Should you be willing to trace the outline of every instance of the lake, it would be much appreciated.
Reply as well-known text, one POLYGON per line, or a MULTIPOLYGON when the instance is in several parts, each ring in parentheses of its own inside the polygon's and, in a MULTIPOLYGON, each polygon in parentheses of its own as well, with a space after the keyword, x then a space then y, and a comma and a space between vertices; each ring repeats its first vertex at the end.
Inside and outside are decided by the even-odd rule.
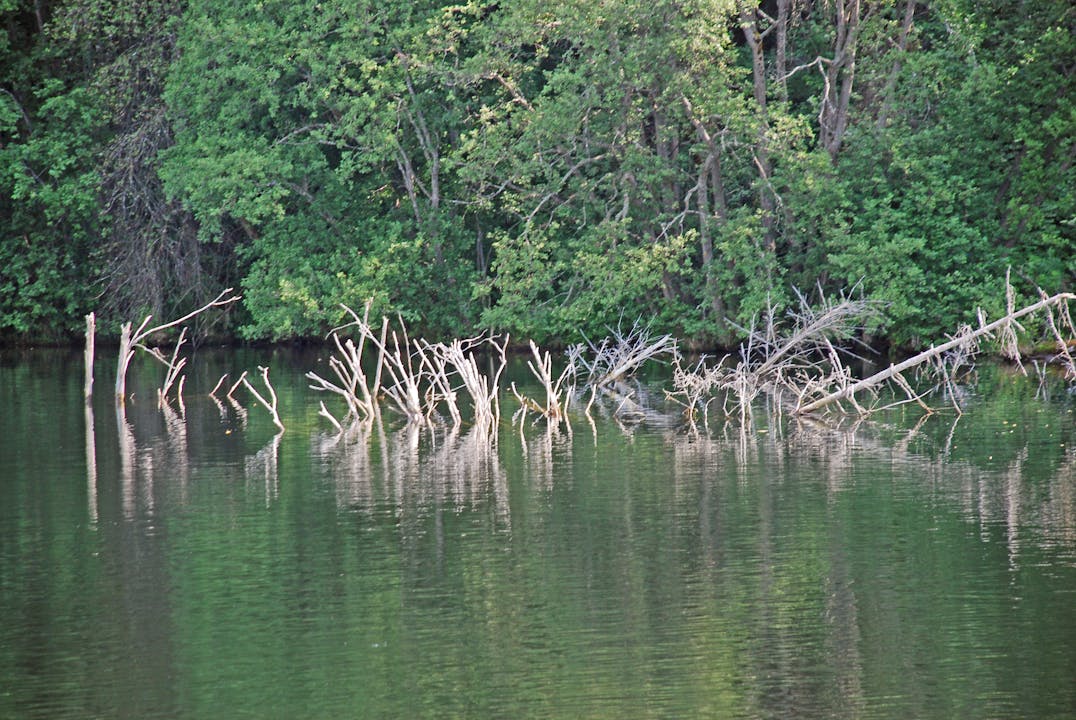
POLYGON ((94 403, 83 406, 81 354, 53 350, 0 353, 0 718, 1076 718, 1076 399, 1066 387, 985 368, 959 419, 951 410, 927 418, 908 405, 859 423, 775 417, 760 405, 751 422, 686 428, 670 413, 627 424, 602 411, 552 430, 541 420, 512 425, 509 397, 495 445, 467 430, 408 428, 394 418, 340 436, 318 413, 319 395, 301 377, 309 369, 325 372, 325 351, 199 351, 189 361, 184 416, 159 411, 153 394, 161 372, 141 358, 131 368, 126 416, 118 416, 110 395, 114 361, 101 351, 94 403), (207 397, 218 377, 268 364, 287 431, 278 436, 267 412, 242 393, 239 409, 207 397))

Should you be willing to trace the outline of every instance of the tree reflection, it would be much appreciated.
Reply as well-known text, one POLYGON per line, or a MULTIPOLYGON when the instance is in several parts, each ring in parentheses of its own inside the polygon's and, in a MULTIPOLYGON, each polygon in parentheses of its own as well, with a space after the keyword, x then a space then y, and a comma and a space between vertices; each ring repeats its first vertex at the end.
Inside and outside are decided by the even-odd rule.
POLYGON ((279 494, 279 455, 281 439, 284 433, 279 431, 260 450, 244 459, 244 473, 248 483, 254 481, 264 487, 264 499, 267 509, 279 494))
POLYGON ((85 444, 87 484, 87 509, 91 526, 96 526, 98 519, 98 478, 96 448, 96 438, 94 414, 91 399, 87 398, 84 406, 85 444))
POLYGON ((499 523, 510 526, 507 477, 499 457, 496 442, 485 428, 476 425, 461 433, 459 428, 430 426, 425 428, 411 422, 388 433, 379 418, 355 423, 336 434, 316 433, 313 443, 314 455, 321 458, 333 482, 339 507, 372 513, 380 506, 391 505, 398 517, 408 517, 445 506, 460 511, 491 504, 499 523))
POLYGON ((556 476, 566 481, 571 478, 570 451, 572 438, 555 425, 547 424, 540 430, 532 434, 526 434, 521 427, 520 436, 522 452, 526 462, 524 478, 528 486, 546 491, 552 490, 556 476), (555 458, 564 459, 565 465, 558 468, 555 463, 555 458))
MULTIPOLYGON (((450 688, 468 688, 459 701, 506 716, 520 696, 508 690, 527 677, 540 692, 552 687, 563 703, 549 701, 550 716, 597 697, 620 699, 589 714, 628 715, 635 704, 648 702, 652 714, 763 717, 859 717, 888 697, 902 716, 936 715, 931 705, 939 694, 972 703, 982 700, 982 683, 1020 672, 1015 660, 995 656, 987 671, 973 663, 1001 637, 973 582, 1009 570, 1014 599, 1035 563, 1076 557, 1076 459, 1035 433, 1001 435, 965 416, 893 417, 835 423, 755 412, 748 422, 692 426, 641 417, 627 424, 608 402, 588 434, 542 421, 499 428, 499 434, 439 425, 357 423, 337 433, 292 430, 228 461, 246 483, 221 484, 247 501, 236 533, 234 512, 183 527, 190 562, 185 633, 199 632, 205 596, 229 608, 238 592, 276 629, 263 635, 271 655, 258 661, 273 678, 287 676, 291 651, 316 626, 337 640, 329 660, 308 659, 319 678, 379 677, 387 698, 414 691, 425 708, 450 688), (966 688, 944 672, 954 664, 965 672, 966 688), (301 615, 301 623, 284 618, 280 605, 301 615), (978 686, 966 679, 968 666, 980 673, 978 686), (283 471, 296 480, 279 489, 283 471)), ((184 423, 165 417, 119 424, 125 514, 161 512, 143 494, 157 494, 198 440, 195 404, 184 423)), ((204 404, 210 416, 232 411, 204 404)), ((997 605, 1013 600, 1002 587, 997 605)))
POLYGON ((129 421, 127 406, 116 404, 116 415, 120 470, 120 480, 123 516, 127 519, 152 518, 155 514, 159 491, 177 496, 182 503, 189 485, 190 467, 187 427, 185 419, 168 404, 164 403, 153 409, 152 417, 141 417, 135 422, 129 421), (143 441, 137 440, 136 427, 149 436, 143 441))

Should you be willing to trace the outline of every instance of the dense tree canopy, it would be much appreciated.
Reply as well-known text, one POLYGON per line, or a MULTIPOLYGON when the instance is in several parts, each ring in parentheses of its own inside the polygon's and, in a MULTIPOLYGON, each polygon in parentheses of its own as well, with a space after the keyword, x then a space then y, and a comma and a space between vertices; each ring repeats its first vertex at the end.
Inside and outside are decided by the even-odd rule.
POLYGON ((1005 268, 1011 266, 1026 292, 1071 290, 1076 281, 1076 115, 1072 95, 1076 58, 1076 11, 1067 0, 650 0, 584 1, 216 0, 0 0, 0 333, 10 338, 60 337, 77 327, 92 308, 114 323, 143 312, 173 314, 196 307, 228 284, 242 287, 245 305, 220 330, 256 340, 319 336, 341 319, 340 302, 358 306, 368 297, 430 335, 495 329, 546 340, 573 340, 626 316, 650 318, 662 329, 707 345, 734 342, 742 325, 769 303, 786 303, 795 287, 840 291, 856 285, 889 306, 876 332, 906 346, 928 341, 972 316, 979 305, 998 310, 1005 268))

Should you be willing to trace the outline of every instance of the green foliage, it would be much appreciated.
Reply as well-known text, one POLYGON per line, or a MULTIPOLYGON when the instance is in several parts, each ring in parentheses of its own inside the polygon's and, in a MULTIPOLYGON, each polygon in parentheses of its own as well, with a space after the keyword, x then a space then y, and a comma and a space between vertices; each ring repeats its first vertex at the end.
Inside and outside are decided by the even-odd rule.
POLYGON ((539 340, 562 339, 577 340, 580 333, 597 337, 625 316, 654 318, 656 329, 682 330, 693 309, 665 296, 665 277, 686 271, 696 234, 692 231, 660 243, 637 245, 625 240, 625 223, 609 221, 561 247, 554 241, 558 228, 532 233, 523 238, 502 236, 494 243, 498 272, 492 286, 482 292, 493 292, 496 300, 483 316, 483 324, 498 330, 506 329, 539 340))
MULTIPOLYGON (((1005 267, 975 219, 981 197, 970 180, 954 172, 952 159, 941 145, 928 151, 897 145, 886 148, 875 140, 863 139, 841 159, 855 169, 842 175, 841 197, 846 224, 825 243, 832 274, 842 284, 860 281, 870 296, 886 303, 887 329, 895 341, 915 345, 941 336, 961 322, 973 319, 975 310, 997 294, 1005 267)), ((929 132, 915 136, 915 142, 929 141, 929 132)))
POLYGON ((6 220, 0 242, 0 331, 33 336, 73 329, 92 305, 117 315, 178 310, 226 283, 244 287, 246 339, 320 337, 343 318, 340 303, 400 314, 425 335, 463 334, 487 327, 547 341, 570 341, 628 317, 652 318, 657 328, 706 344, 729 343, 764 307, 787 304, 793 287, 837 292, 857 284, 890 307, 876 331, 906 345, 930 342, 969 318, 980 305, 999 310, 1001 276, 1012 265, 1027 288, 1070 289, 1076 280, 1076 183, 1073 176, 1076 118, 1071 92, 1076 30, 1069 3, 947 0, 908 4, 886 0, 837 22, 841 2, 807 5, 784 18, 732 0, 417 2, 240 0, 233 3, 75 0, 44 6, 7 0, 0 9, 0 207, 6 220), (768 40, 751 52, 755 30, 768 40))
POLYGON ((416 327, 441 332, 469 329, 476 319, 470 308, 474 275, 472 219, 460 214, 450 157, 462 109, 458 98, 444 87, 444 53, 455 52, 444 44, 444 16, 436 6, 351 3, 327 12, 314 2, 238 4, 227 6, 191 2, 179 43, 183 55, 173 66, 164 96, 175 114, 176 144, 165 153, 161 174, 169 191, 184 201, 200 222, 204 238, 220 237, 237 225, 244 230, 249 272, 244 281, 251 322, 243 331, 249 337, 284 338, 322 334, 340 318, 340 302, 359 307, 368 296, 385 312, 402 312, 416 327))
MULTIPOLYGON (((97 189, 95 129, 100 126, 100 105, 85 88, 67 88, 59 80, 49 79, 32 93, 36 106, 34 128, 22 142, 11 142, 0 149, 0 186, 6 190, 0 200, 0 212, 7 218, 0 241, 0 334, 20 336, 32 335, 45 339, 58 339, 80 327, 92 288, 86 278, 93 278, 93 245, 97 227, 97 189)), ((27 131, 16 122, 13 131, 27 131)))

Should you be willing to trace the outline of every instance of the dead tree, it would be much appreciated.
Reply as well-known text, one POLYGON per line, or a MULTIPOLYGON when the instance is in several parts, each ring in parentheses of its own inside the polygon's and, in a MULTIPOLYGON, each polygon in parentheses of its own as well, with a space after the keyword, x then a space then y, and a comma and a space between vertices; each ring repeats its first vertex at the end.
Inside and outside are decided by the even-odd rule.
POLYGON ((427 426, 440 411, 447 411, 453 426, 458 428, 463 422, 459 399, 461 389, 471 400, 474 424, 490 434, 500 420, 500 378, 507 364, 506 353, 508 339, 482 338, 457 339, 448 344, 410 338, 402 318, 398 318, 398 328, 391 328, 388 319, 383 317, 379 334, 369 322, 370 302, 361 316, 346 306, 342 306, 353 320, 331 332, 337 353, 329 362, 336 380, 326 379, 314 372, 306 373, 313 389, 340 395, 349 409, 342 423, 322 405, 320 413, 339 429, 350 420, 370 420, 380 416, 379 400, 382 395, 389 400, 389 406, 415 424, 427 426), (487 346, 495 354, 495 366, 487 377, 479 371, 475 355, 487 346), (364 356, 370 347, 377 351, 376 369, 371 379, 364 369, 364 356), (346 329, 355 329, 359 340, 342 340, 339 333, 346 329))
POLYGON ((177 395, 180 403, 182 404, 182 388, 185 378, 180 378, 179 374, 186 365, 186 358, 179 357, 179 353, 186 340, 187 327, 183 327, 170 358, 166 357, 159 348, 145 348, 149 354, 163 364, 166 368, 166 375, 161 387, 158 391, 158 403, 163 407, 167 402, 168 393, 178 378, 179 380, 177 395))
POLYGON ((521 405, 521 410, 524 414, 528 411, 534 412, 557 424, 563 419, 567 423, 565 408, 567 383, 574 374, 574 366, 569 363, 555 380, 552 371, 552 358, 548 352, 543 354, 532 339, 529 344, 534 360, 528 360, 527 365, 533 375, 541 384, 545 392, 545 404, 540 403, 533 399, 520 393, 512 382, 511 390, 521 405))
POLYGON ((1060 313, 1067 328, 1076 336, 1076 329, 1073 329, 1068 309, 1068 302, 1076 299, 1076 293, 1059 293, 1048 297, 1043 296, 1040 301, 1016 311, 1011 310, 1003 317, 989 323, 982 323, 977 330, 968 329, 947 342, 929 349, 862 380, 847 385, 798 407, 795 412, 802 414, 814 412, 842 400, 851 399, 859 392, 872 389, 897 378, 905 371, 939 359, 946 353, 955 350, 964 350, 978 343, 983 338, 993 338, 996 333, 1011 333, 1018 320, 1037 312, 1046 310, 1048 323, 1059 346, 1059 354, 1064 360, 1069 377, 1076 377, 1076 368, 1073 364, 1065 339, 1060 334, 1052 311, 1055 307, 1060 313))
POLYGON ((646 361, 675 353, 677 348, 677 342, 672 336, 667 334, 657 337, 651 335, 649 328, 636 321, 628 331, 623 331, 619 326, 615 329, 609 328, 611 335, 596 344, 586 338, 586 348, 580 345, 569 347, 569 362, 574 368, 574 373, 585 381, 587 385, 601 388, 610 385, 635 373, 646 361))
MULTIPOLYGON (((147 315, 136 330, 132 330, 132 322, 121 324, 120 342, 115 390, 116 401, 121 405, 125 403, 126 395, 126 376, 130 363, 134 356, 136 349, 141 349, 147 353, 154 354, 143 342, 156 333, 181 325, 211 308, 226 306, 239 300, 240 296, 232 295, 232 289, 228 288, 220 293, 215 299, 203 306, 175 320, 148 328, 153 315, 147 315)), ((162 357, 158 350, 156 357, 162 357)))
POLYGON ((86 344, 84 356, 85 360, 84 397, 88 404, 92 397, 93 379, 94 381, 93 368, 95 349, 95 339, 96 321, 95 314, 92 312, 85 316, 86 324, 86 344))
POLYGON ((274 389, 271 384, 268 375, 269 371, 267 367, 259 366, 258 369, 269 397, 266 399, 250 382, 247 378, 247 373, 244 372, 240 381, 246 388, 270 413, 274 423, 281 433, 285 432, 285 427, 281 421, 278 411, 278 399, 274 389))
MULTIPOLYGON (((387 319, 383 318, 380 341, 376 339, 368 322, 371 303, 367 302, 362 318, 344 304, 343 308, 353 317, 353 322, 343 327, 357 327, 359 336, 357 343, 349 338, 342 341, 339 332, 344 328, 337 328, 331 334, 337 354, 329 360, 330 368, 336 377, 337 382, 326 379, 311 371, 305 375, 312 383, 310 387, 315 390, 331 392, 341 397, 349 409, 343 421, 373 419, 381 416, 377 398, 380 391, 381 375, 385 360, 385 342, 388 324, 387 319), (368 377, 362 364, 368 338, 375 338, 371 344, 378 347, 378 355, 375 373, 372 378, 368 377)), ((322 415, 327 417, 335 426, 342 426, 322 405, 322 415)))
POLYGON ((761 392, 780 396, 786 391, 793 396, 802 396, 807 388, 829 387, 846 380, 848 373, 834 341, 850 339, 867 318, 877 311, 876 304, 846 294, 832 300, 820 294, 817 303, 813 305, 800 293, 798 307, 789 311, 786 319, 779 319, 773 305, 746 330, 747 338, 739 349, 738 358, 728 355, 711 368, 702 361, 687 369, 677 355, 674 364, 674 390, 669 397, 683 406, 689 419, 694 421, 701 409, 704 417, 709 404, 720 395, 725 416, 737 414, 745 421, 751 413, 751 405, 761 392))
MULTIPOLYGON (((496 338, 472 338, 464 340, 457 339, 447 344, 437 343, 429 346, 430 355, 437 362, 443 385, 448 386, 451 377, 458 378, 461 387, 471 399, 474 425, 488 437, 493 438, 493 432, 499 423, 500 415, 499 397, 500 393, 500 379, 507 364, 506 352, 509 339, 507 334, 499 344, 496 338), (475 352, 487 345, 495 354, 492 371, 487 377, 479 371, 475 352)), ((454 415, 458 424, 458 413, 454 415)))

